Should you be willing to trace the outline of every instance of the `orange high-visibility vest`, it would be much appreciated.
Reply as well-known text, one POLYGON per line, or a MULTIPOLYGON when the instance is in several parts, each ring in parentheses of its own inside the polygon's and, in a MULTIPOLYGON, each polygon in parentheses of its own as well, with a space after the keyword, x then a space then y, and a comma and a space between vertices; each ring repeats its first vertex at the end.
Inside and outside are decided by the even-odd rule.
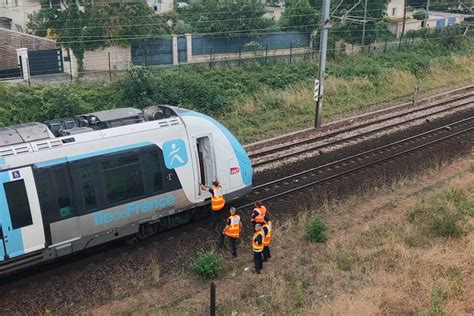
MULTIPOLYGON (((264 238, 263 245, 268 247, 270 245, 272 233, 272 226, 271 221, 269 221, 262 227, 266 227, 267 229, 267 233, 266 233, 264 238)), ((262 229, 263 231, 263 228, 262 229)))
POLYGON ((263 230, 258 230, 260 231, 255 232, 253 236, 252 243, 253 251, 256 252, 262 252, 264 247, 263 242, 264 237, 264 233, 263 230), (259 245, 256 243, 256 240, 259 235, 263 236, 262 237, 262 243, 263 244, 259 245))
POLYGON ((265 206, 262 205, 259 209, 258 207, 254 209, 257 213, 258 214, 255 218, 255 222, 258 223, 263 223, 265 222, 264 219, 265 216, 267 211, 265 206))
POLYGON ((239 238, 240 232, 240 216, 238 215, 232 215, 227 218, 230 220, 230 225, 228 225, 224 232, 225 235, 231 238, 239 238))
POLYGON ((224 208, 225 202, 222 191, 222 188, 219 186, 213 186, 213 193, 214 193, 211 198, 211 207, 213 211, 218 211, 224 208))

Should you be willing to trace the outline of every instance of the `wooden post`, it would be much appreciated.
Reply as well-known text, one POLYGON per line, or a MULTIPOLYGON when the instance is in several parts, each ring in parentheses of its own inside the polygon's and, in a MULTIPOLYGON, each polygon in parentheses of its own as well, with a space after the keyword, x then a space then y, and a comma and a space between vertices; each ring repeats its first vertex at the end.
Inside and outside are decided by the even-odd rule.
POLYGON ((214 282, 211 282, 210 291, 210 316, 215 316, 216 314, 216 286, 214 282))

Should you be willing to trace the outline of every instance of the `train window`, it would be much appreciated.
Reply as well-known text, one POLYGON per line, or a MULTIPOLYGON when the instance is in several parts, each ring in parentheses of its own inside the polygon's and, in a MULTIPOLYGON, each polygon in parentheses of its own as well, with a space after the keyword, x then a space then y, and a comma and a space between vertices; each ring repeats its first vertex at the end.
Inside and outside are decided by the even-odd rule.
POLYGON ((32 219, 31 212, 26 189, 24 179, 15 181, 4 183, 4 188, 7 199, 12 225, 12 229, 16 229, 31 225, 33 224, 32 219))
POLYGON ((66 172, 63 168, 59 170, 55 171, 56 191, 56 195, 58 206, 60 219, 69 218, 72 214, 70 195, 66 172))
POLYGON ((107 201, 109 204, 113 204, 145 195, 144 194, 144 187, 141 164, 140 158, 139 154, 128 155, 114 156, 102 162, 102 167, 104 178, 107 201))
POLYGON ((159 192, 163 190, 163 183, 161 167, 160 160, 160 155, 158 152, 154 152, 151 156, 151 172, 153 179, 153 191, 154 193, 159 192))
POLYGON ((88 211, 93 209, 97 207, 97 202, 95 190, 94 179, 94 174, 93 169, 91 165, 87 165, 79 168, 79 172, 80 184, 82 188, 85 210, 88 211))

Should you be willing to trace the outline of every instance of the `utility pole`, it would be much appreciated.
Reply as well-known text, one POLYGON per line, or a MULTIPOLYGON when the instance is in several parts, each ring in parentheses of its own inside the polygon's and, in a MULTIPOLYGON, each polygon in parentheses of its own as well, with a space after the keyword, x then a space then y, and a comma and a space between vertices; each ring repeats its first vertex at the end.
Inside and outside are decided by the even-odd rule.
POLYGON ((405 31, 406 18, 406 14, 407 0, 404 0, 404 14, 403 19, 402 32, 400 36, 399 49, 401 46, 405 31))
POLYGON ((424 20, 424 28, 428 27, 427 26, 427 20, 429 17, 429 12, 430 0, 427 0, 426 13, 424 20))
MULTIPOLYGON (((320 50, 318 78, 319 81, 317 82, 319 86, 318 88, 317 99, 315 95, 316 102, 315 121, 315 128, 321 128, 321 119, 323 99, 324 87, 324 79, 326 64, 327 47, 329 23, 329 16, 330 0, 323 0, 323 12, 321 24, 320 50)), ((315 89, 316 92, 316 86, 315 89)))
POLYGON ((365 41, 366 26, 367 8, 367 0, 365 0, 364 11, 363 27, 362 40, 361 44, 362 46, 362 50, 364 49, 365 41))

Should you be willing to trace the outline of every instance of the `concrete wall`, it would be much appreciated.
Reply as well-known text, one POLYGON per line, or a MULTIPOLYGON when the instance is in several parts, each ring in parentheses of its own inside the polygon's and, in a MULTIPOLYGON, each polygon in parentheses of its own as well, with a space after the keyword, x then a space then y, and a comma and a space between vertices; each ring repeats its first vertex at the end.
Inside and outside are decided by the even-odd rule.
POLYGON ((4 69, 15 68, 17 65, 17 58, 16 49, 21 48, 26 48, 30 51, 44 50, 53 49, 57 47, 56 42, 51 40, 18 32, 4 29, 0 29, 0 69, 4 69))
POLYGON ((170 12, 173 10, 173 0, 147 0, 148 5, 149 5, 153 10, 155 5, 156 5, 158 9, 156 12, 157 14, 161 13, 165 13, 170 12))
POLYGON ((39 0, 0 0, 0 17, 6 17, 12 19, 10 29, 16 31, 25 31, 28 20, 28 15, 32 14, 35 11, 37 11, 41 8, 39 0))
POLYGON ((128 65, 131 61, 131 51, 130 47, 125 47, 125 48, 113 46, 114 47, 109 47, 92 51, 86 51, 84 54, 84 71, 109 71, 109 62, 108 57, 110 52, 110 62, 111 70, 124 70, 128 65))
POLYGON ((394 18, 403 18, 404 12, 404 0, 389 0, 388 4, 387 5, 387 11, 386 11, 388 16, 394 18), (395 10, 395 15, 394 12, 394 8, 395 10))

